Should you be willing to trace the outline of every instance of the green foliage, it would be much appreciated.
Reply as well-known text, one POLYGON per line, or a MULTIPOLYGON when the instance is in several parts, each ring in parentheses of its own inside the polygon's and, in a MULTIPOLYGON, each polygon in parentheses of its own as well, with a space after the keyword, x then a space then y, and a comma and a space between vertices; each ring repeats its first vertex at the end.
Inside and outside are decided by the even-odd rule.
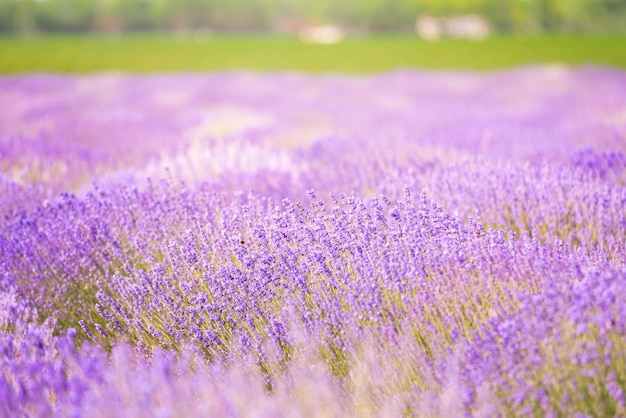
POLYGON ((379 30, 412 31, 415 19, 421 12, 443 17, 474 12, 488 18, 499 32, 516 32, 533 33, 545 31, 588 32, 626 31, 626 3, 621 0, 372 0, 104 0, 0 0, 0 32, 68 31, 89 30, 112 32, 123 30, 193 30, 210 28, 219 31, 242 31, 265 32, 293 30, 293 26, 305 23, 336 23, 355 30, 379 30))

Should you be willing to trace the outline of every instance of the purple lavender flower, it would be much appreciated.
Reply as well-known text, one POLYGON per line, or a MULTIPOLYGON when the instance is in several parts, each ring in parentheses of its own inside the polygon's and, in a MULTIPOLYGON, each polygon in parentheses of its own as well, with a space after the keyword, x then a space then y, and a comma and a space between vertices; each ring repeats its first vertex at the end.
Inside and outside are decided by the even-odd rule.
POLYGON ((626 385, 625 292, 626 196, 624 118, 626 77, 621 71, 595 68, 532 67, 491 74, 396 72, 367 76, 238 73, 152 76, 112 75, 71 76, 29 75, 0 78, 0 316, 0 416, 88 416, 101 414, 184 416, 308 415, 353 416, 446 415, 475 416, 623 416, 626 385))

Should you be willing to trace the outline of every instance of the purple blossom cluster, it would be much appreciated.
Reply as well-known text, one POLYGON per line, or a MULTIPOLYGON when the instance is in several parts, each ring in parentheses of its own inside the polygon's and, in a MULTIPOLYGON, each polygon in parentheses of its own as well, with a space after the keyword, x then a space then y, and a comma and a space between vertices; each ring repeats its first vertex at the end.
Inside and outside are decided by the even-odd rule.
POLYGON ((624 272, 594 271, 573 285, 558 282, 539 293, 520 298, 521 306, 512 316, 500 319, 464 348, 459 357, 458 384, 464 391, 464 409, 476 404, 479 395, 488 396, 489 408, 513 414, 551 416, 570 415, 572 403, 578 405, 578 412, 591 416, 619 416, 624 414, 624 375, 626 352, 623 341, 626 330, 624 301, 626 297, 626 284, 624 272))
POLYGON ((138 76, 100 75, 77 77, 30 75, 0 78, 0 400, 2 416, 626 416, 626 328, 626 74, 602 68, 531 67, 491 74, 398 72, 369 76, 234 73, 138 76))

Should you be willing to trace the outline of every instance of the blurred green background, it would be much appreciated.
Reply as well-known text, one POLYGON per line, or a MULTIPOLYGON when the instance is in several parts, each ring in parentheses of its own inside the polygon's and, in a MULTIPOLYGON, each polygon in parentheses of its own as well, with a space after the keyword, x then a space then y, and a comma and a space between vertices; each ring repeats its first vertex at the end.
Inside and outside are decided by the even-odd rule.
POLYGON ((352 31, 412 31, 418 14, 429 14, 440 17, 471 13, 485 17, 497 33, 578 32, 626 32, 626 1, 622 0, 0 0, 0 32, 107 31, 176 31, 207 30, 225 32, 287 32, 300 24, 335 24, 352 31))
POLYGON ((626 0, 0 0, 0 73, 47 72, 79 73, 105 71, 155 72, 174 71, 214 71, 235 69, 330 72, 376 72, 399 68, 491 70, 533 64, 600 65, 626 68, 626 0), (425 33, 418 30, 420 18, 425 21, 425 33), (301 32, 307 28, 321 28, 322 32, 301 32), (436 36, 431 36, 434 24, 436 36))

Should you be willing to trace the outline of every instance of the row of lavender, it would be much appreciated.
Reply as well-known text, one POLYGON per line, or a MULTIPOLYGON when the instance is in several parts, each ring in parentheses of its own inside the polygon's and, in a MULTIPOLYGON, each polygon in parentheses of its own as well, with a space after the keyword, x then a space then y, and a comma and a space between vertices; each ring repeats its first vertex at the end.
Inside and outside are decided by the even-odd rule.
POLYGON ((529 416, 626 416, 626 154, 626 75, 605 69, 527 68, 499 74, 433 74, 402 72, 366 77, 234 74, 137 77, 108 75, 87 77, 25 76, 0 80, 1 177, 0 226, 0 414, 8 416, 349 416, 529 416))

